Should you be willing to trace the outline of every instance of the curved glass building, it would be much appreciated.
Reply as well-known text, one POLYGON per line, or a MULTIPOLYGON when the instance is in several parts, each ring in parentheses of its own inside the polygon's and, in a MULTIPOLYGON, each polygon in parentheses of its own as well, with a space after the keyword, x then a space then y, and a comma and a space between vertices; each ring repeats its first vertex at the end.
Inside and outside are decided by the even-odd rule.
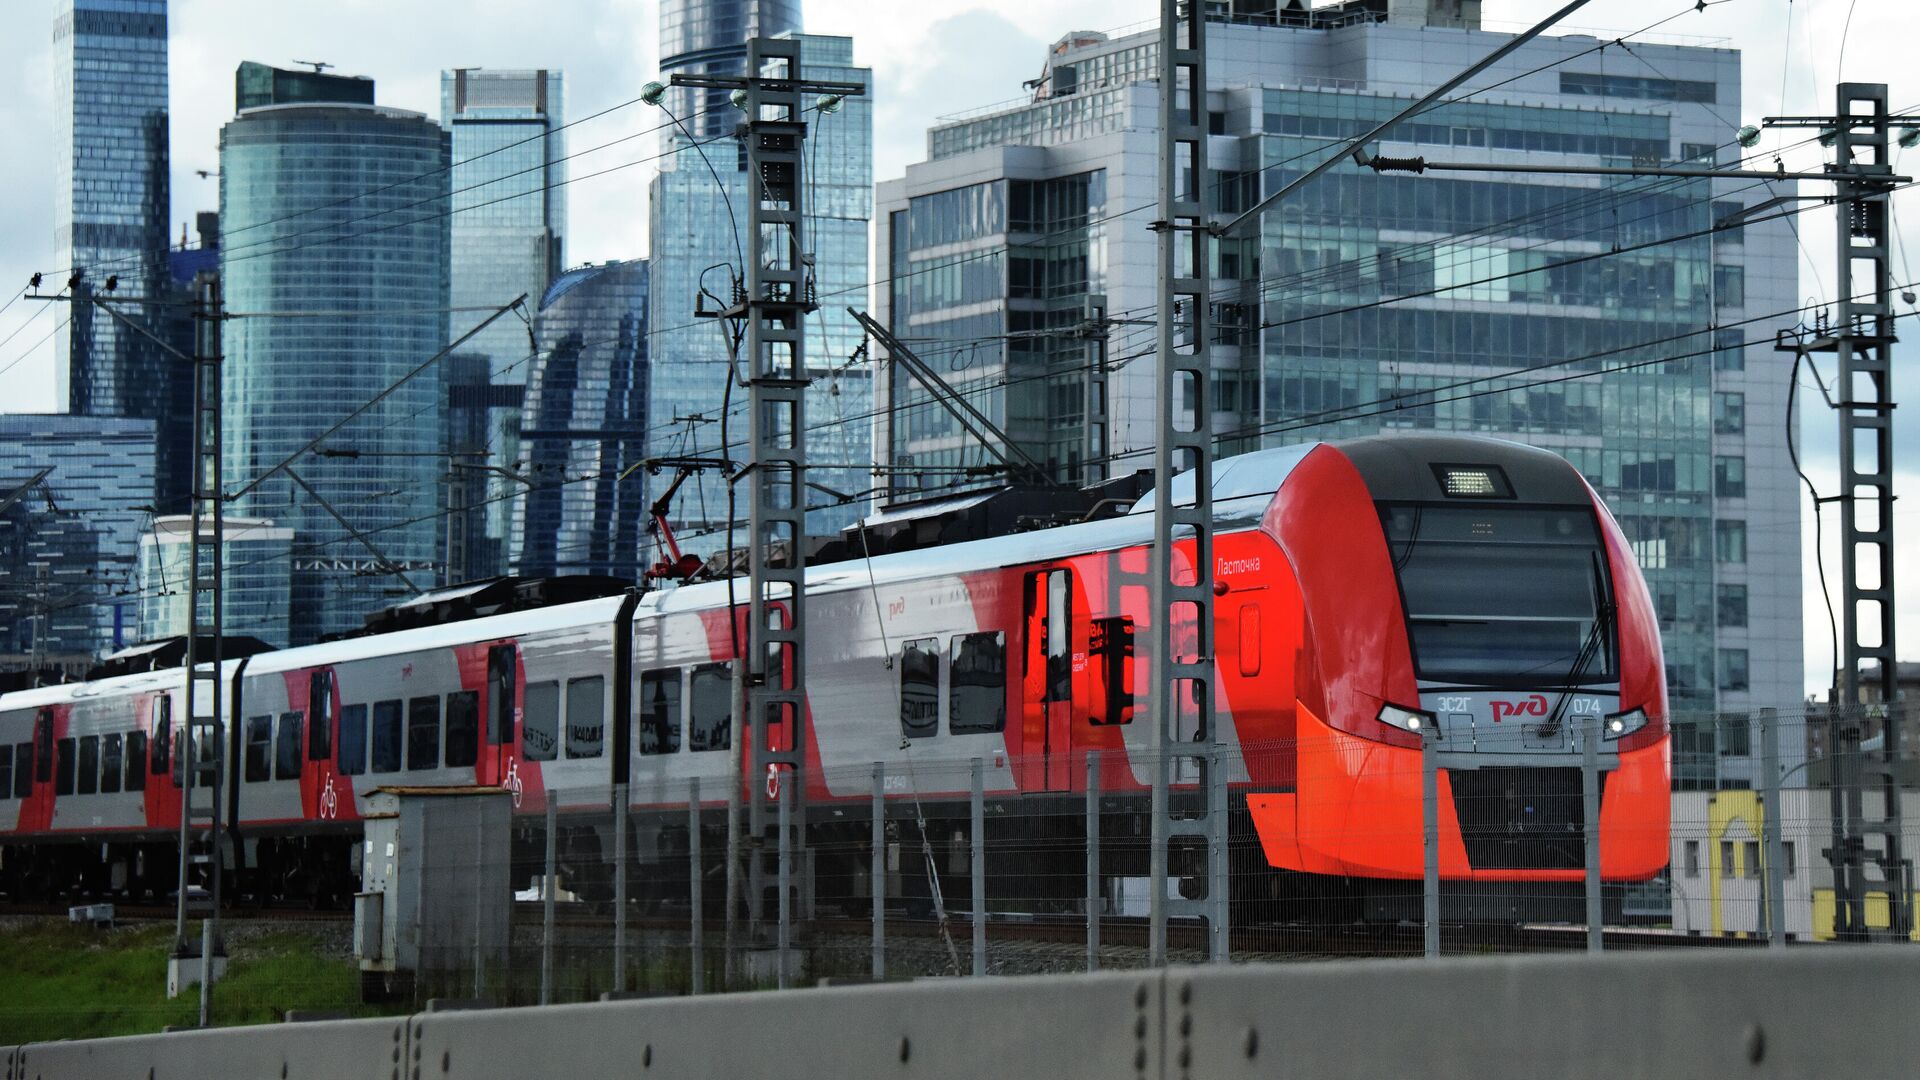
POLYGON ((291 642, 360 626, 366 612, 439 581, 438 542, 445 470, 440 445, 445 392, 437 372, 400 381, 448 342, 449 248, 449 142, 444 130, 423 115, 369 104, 297 99, 240 111, 221 133, 222 269, 229 320, 224 324, 225 478, 229 491, 241 489, 359 407, 392 390, 327 441, 324 454, 304 454, 292 467, 311 492, 283 470, 237 500, 231 512, 294 529, 291 642), (247 318, 244 312, 301 312, 293 317, 247 318))
POLYGON ((521 575, 602 574, 637 579, 652 557, 640 544, 646 515, 645 473, 627 471, 645 456, 648 262, 635 260, 574 269, 558 278, 546 292, 534 324, 538 355, 529 377, 521 430, 530 483, 517 505, 511 572, 521 575))

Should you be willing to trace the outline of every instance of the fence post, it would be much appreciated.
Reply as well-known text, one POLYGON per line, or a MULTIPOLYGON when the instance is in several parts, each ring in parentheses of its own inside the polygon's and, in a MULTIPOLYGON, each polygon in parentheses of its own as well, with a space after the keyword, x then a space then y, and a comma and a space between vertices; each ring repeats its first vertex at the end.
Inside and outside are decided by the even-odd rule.
POLYGON ((1782 835, 1784 809, 1781 789, 1778 717, 1777 708, 1764 707, 1759 710, 1762 750, 1763 839, 1765 847, 1765 903, 1770 948, 1784 948, 1786 941, 1784 902, 1784 855, 1782 835))
POLYGON ((704 893, 700 783, 698 776, 689 780, 688 818, 689 842, 690 958, 690 992, 695 995, 704 993, 704 893))
POLYGON ((984 829, 984 760, 977 757, 971 760, 971 860, 973 975, 985 976, 987 963, 986 936, 986 847, 984 829))
POLYGON ((557 825, 557 804, 554 791, 548 790, 543 793, 545 800, 545 873, 542 886, 543 908, 543 927, 539 1003, 545 1005, 551 1002, 554 923, 554 893, 556 885, 557 825))
POLYGON ((1585 901, 1588 951, 1597 952, 1603 950, 1604 916, 1601 875, 1599 761, 1603 719, 1597 713, 1578 726, 1582 740, 1582 778, 1585 901))
POLYGON ((777 946, 778 988, 787 989, 792 981, 790 967, 792 900, 790 890, 792 874, 792 816, 793 794, 797 773, 789 771, 785 774, 778 787, 777 902, 777 946))
POLYGON ((871 768, 872 782, 871 801, 870 858, 871 934, 871 978, 877 982, 886 979, 885 942, 886 856, 884 790, 885 766, 883 762, 873 762, 871 768))
POLYGON ((1433 733, 1422 736, 1421 748, 1424 878, 1424 952, 1427 957, 1438 957, 1440 953, 1440 910, 1438 845, 1437 750, 1433 733))
POLYGON ((1097 971, 1099 966, 1100 922, 1100 793, 1099 750, 1089 750, 1086 759, 1086 898, 1087 971, 1097 971))
POLYGON ((626 943, 628 887, 628 874, 627 865, 629 800, 628 787, 625 783, 613 785, 615 879, 614 884, 614 905, 615 913, 613 955, 614 988, 618 993, 627 990, 626 967, 626 943))

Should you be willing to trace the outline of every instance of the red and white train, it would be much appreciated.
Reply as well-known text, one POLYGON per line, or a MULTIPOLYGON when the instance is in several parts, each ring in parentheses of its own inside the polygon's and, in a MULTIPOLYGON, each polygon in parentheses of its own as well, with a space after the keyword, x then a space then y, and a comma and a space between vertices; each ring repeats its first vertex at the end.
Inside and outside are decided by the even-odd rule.
MULTIPOLYGON (((1229 752, 1236 835, 1272 869, 1250 894, 1307 876, 1339 879, 1345 895, 1417 880, 1422 873, 1420 740, 1433 736, 1449 761, 1440 778, 1441 874, 1452 882, 1550 888, 1582 878, 1581 733, 1603 731, 1602 872, 1610 883, 1649 879, 1668 861, 1669 765, 1663 666, 1653 605, 1620 530, 1577 471, 1553 454, 1504 441, 1439 435, 1378 437, 1263 450, 1216 465, 1216 721, 1229 752)), ((372 788, 393 785, 504 785, 528 824, 557 799, 575 891, 596 895, 613 784, 630 784, 635 881, 684 884, 688 780, 699 779, 714 853, 739 745, 729 738, 733 647, 728 584, 711 580, 265 653, 227 661, 229 864, 242 893, 332 901, 354 890, 359 815, 372 788)), ((822 877, 861 875, 873 762, 887 765, 889 799, 934 804, 967 798, 969 760, 983 759, 995 803, 1083 798, 1088 751, 1100 751, 1100 776, 1116 850, 1108 872, 1125 874, 1143 836, 1152 734, 1146 721, 1148 598, 1152 495, 1125 515, 809 569, 807 800, 825 830, 842 802, 848 835, 815 865, 822 877)), ((0 888, 15 897, 47 892, 164 896, 174 886, 183 674, 177 667, 0 695, 0 888)), ((1005 886, 1031 898, 1046 888, 1030 879, 1005 886)))

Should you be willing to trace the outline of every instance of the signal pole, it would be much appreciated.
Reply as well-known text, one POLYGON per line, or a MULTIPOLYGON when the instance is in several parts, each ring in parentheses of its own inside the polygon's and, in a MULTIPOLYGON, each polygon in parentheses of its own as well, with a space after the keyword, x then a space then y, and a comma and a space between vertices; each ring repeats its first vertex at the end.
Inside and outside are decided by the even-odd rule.
POLYGON ((182 726, 177 751, 182 777, 176 929, 173 953, 177 965, 196 953, 188 933, 189 884, 193 861, 204 857, 208 869, 211 910, 198 945, 201 1027, 208 1025, 216 958, 225 955, 218 928, 222 894, 221 822, 225 726, 223 720, 223 529, 221 376, 223 300, 219 275, 207 272, 196 279, 194 374, 192 505, 189 548, 188 627, 182 726), (205 802, 196 801, 196 791, 205 791, 205 802), (207 750, 205 761, 198 759, 201 747, 207 750))
POLYGON ((1161 0, 1159 188, 1158 219, 1150 227, 1158 234, 1154 533, 1148 635, 1151 670, 1150 707, 1153 766, 1150 857, 1150 964, 1166 964, 1166 923, 1169 913, 1199 915, 1207 919, 1210 959, 1224 963, 1228 955, 1226 763, 1221 758, 1214 713, 1212 437, 1210 381, 1212 224, 1206 207, 1208 126, 1205 3, 1200 0, 1161 0), (1167 897, 1172 840, 1190 837, 1204 845, 1207 895, 1199 901, 1167 897), (1171 802, 1175 774, 1202 789, 1205 809, 1178 814, 1171 802), (1176 506, 1173 477, 1186 470, 1193 479, 1191 501, 1176 506), (1191 538, 1191 560, 1183 567, 1176 543, 1191 538), (1193 403, 1191 418, 1184 416, 1183 400, 1193 403))
POLYGON ((813 256, 806 244, 803 165, 808 95, 840 97, 865 93, 863 84, 807 81, 802 76, 800 39, 752 38, 745 76, 673 75, 672 85, 736 90, 747 115, 740 131, 747 145, 746 294, 721 317, 746 320, 750 459, 744 471, 749 490, 749 634, 744 666, 744 703, 748 741, 744 783, 748 800, 749 926, 755 932, 764 913, 767 832, 776 817, 779 894, 777 901, 779 986, 788 986, 792 912, 786 884, 802 858, 805 836, 806 687, 805 618, 805 393, 811 380, 804 360, 804 317, 817 308, 813 256), (797 829, 782 808, 788 801, 800 807, 797 829), (772 747, 776 726, 784 746, 772 747))
POLYGON ((1892 124, 1916 119, 1889 115, 1886 84, 1839 83, 1835 114, 1827 117, 1767 117, 1763 127, 1817 128, 1832 133, 1835 161, 1828 169, 1837 186, 1837 317, 1826 332, 1803 336, 1783 332, 1776 348, 1801 354, 1829 352, 1836 357, 1841 485, 1837 498, 1841 516, 1843 630, 1836 683, 1830 695, 1831 846, 1825 851, 1834 875, 1836 939, 1863 941, 1871 936, 1866 914, 1868 891, 1883 891, 1887 898, 1887 938, 1904 941, 1913 927, 1913 867, 1902 851, 1900 793, 1896 773, 1900 758, 1900 708, 1896 696, 1891 348, 1896 339, 1893 328, 1889 192, 1902 178, 1893 176, 1889 137, 1892 124), (1863 747, 1863 690, 1872 687, 1886 708, 1881 747, 1873 751, 1863 747), (1867 791, 1880 795, 1879 813, 1868 812, 1867 791), (1879 872, 1877 882, 1866 877, 1869 863, 1879 872), (1864 674, 1867 664, 1878 664, 1877 675, 1864 674))

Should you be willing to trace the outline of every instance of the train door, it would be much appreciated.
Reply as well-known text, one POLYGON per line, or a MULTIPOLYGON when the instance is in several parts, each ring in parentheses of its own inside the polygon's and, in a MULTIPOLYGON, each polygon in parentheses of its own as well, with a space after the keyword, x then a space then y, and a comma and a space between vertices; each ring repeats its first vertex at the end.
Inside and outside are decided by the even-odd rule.
POLYGON ((1074 625, 1072 571, 1058 569, 1027 575, 1024 593, 1026 629, 1024 651, 1021 764, 1022 786, 1029 790, 1070 790, 1070 739, 1074 677, 1073 660, 1074 625))
POLYGON ((511 775, 518 714, 517 687, 517 649, 513 643, 493 645, 488 651, 486 697, 486 720, 477 774, 478 783, 488 785, 505 785, 511 775))
POLYGON ((344 798, 351 809, 350 792, 343 792, 337 779, 334 752, 339 714, 334 673, 330 668, 309 673, 306 742, 307 767, 300 772, 303 807, 311 807, 316 816, 323 819, 338 819, 344 798))

